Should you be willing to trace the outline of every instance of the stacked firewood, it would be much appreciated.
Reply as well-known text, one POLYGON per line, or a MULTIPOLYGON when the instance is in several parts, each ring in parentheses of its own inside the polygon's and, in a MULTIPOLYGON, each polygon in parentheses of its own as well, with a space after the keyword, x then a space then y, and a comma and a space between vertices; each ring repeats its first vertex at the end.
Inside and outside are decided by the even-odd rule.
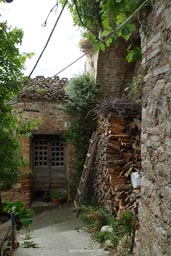
POLYGON ((115 213, 118 219, 122 210, 132 209, 136 214, 138 210, 138 200, 140 192, 140 187, 138 184, 137 186, 133 185, 131 181, 131 177, 132 173, 139 173, 141 168, 140 149, 140 114, 136 113, 134 117, 124 119, 119 117, 118 113, 114 112, 110 112, 107 116, 99 115, 98 118, 99 140, 98 142, 95 161, 95 167, 94 188, 95 198, 99 205, 100 205, 115 213))

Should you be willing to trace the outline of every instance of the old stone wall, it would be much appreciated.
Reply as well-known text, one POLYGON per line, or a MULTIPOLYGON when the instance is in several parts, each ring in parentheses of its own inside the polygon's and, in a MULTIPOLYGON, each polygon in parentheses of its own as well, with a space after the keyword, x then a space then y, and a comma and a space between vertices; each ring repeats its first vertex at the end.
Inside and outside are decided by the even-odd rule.
POLYGON ((127 54, 126 50, 129 44, 122 39, 120 39, 119 43, 115 45, 109 47, 104 51, 99 51, 95 54, 89 56, 87 60, 86 70, 94 75, 97 83, 99 84, 101 88, 103 93, 103 97, 109 97, 121 98, 124 94, 124 89, 130 82, 134 73, 135 63, 131 64, 128 63, 125 58, 127 54))
POLYGON ((136 255, 141 256, 171 255, 171 174, 171 4, 170 0, 155 0, 147 22, 148 26, 147 32, 143 32, 143 27, 141 33, 141 38, 143 57, 142 62, 145 72, 143 91, 142 128, 142 165, 143 169, 142 190, 142 197, 140 201, 139 213, 140 227, 136 243, 136 255))

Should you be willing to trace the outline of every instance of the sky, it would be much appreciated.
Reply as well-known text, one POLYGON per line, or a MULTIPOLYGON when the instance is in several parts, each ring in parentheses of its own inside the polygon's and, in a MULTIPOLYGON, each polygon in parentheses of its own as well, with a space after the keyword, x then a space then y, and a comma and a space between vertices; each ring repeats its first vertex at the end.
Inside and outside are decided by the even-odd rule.
MULTIPOLYGON (((47 16, 52 8, 56 4, 57 0, 15 0, 11 3, 0 3, 0 15, 1 13, 0 21, 4 21, 7 20, 9 26, 20 28, 24 31, 23 43, 20 48, 21 53, 26 52, 28 53, 33 52, 34 56, 26 62, 24 74, 29 75, 47 40, 61 9, 61 7, 51 13, 45 27, 42 26, 47 16)), ((48 45, 32 76, 33 77, 41 75, 48 77, 53 76, 83 54, 79 48, 79 42, 81 35, 80 29, 73 25, 72 17, 66 7, 59 21, 48 45)), ((85 57, 58 75, 60 76, 60 79, 64 77, 69 78, 84 72, 85 62, 85 57)))

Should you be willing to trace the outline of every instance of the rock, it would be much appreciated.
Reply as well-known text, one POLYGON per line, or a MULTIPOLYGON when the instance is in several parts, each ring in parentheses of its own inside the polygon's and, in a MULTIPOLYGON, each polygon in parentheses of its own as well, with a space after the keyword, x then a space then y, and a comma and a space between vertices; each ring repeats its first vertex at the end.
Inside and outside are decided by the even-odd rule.
POLYGON ((105 248, 107 248, 112 247, 113 249, 113 245, 111 240, 109 239, 105 241, 105 248))
POLYGON ((111 226, 105 225, 107 226, 103 226, 100 231, 103 232, 111 232, 112 233, 113 232, 113 228, 111 226))

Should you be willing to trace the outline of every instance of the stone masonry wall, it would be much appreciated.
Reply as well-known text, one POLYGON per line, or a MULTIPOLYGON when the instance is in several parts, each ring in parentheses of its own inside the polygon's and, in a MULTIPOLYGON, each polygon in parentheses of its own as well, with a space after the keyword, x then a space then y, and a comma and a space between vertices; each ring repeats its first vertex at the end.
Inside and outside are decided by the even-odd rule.
POLYGON ((141 256, 152 256, 171 255, 171 169, 171 4, 170 0, 155 0, 147 22, 148 26, 147 34, 141 31, 141 38, 143 57, 142 62, 145 72, 143 91, 142 128, 142 164, 143 170, 142 177, 142 197, 140 201, 139 213, 140 227, 135 247, 136 255, 141 256))
POLYGON ((96 80, 97 84, 99 84, 101 88, 103 93, 103 97, 109 97, 121 98, 124 94, 124 89, 130 82, 134 73, 135 63, 131 64, 127 62, 125 58, 127 54, 126 50, 128 46, 128 42, 127 44, 123 39, 120 39, 119 44, 108 47, 105 51, 101 51, 91 56, 90 54, 87 61, 86 70, 94 75, 96 80))

